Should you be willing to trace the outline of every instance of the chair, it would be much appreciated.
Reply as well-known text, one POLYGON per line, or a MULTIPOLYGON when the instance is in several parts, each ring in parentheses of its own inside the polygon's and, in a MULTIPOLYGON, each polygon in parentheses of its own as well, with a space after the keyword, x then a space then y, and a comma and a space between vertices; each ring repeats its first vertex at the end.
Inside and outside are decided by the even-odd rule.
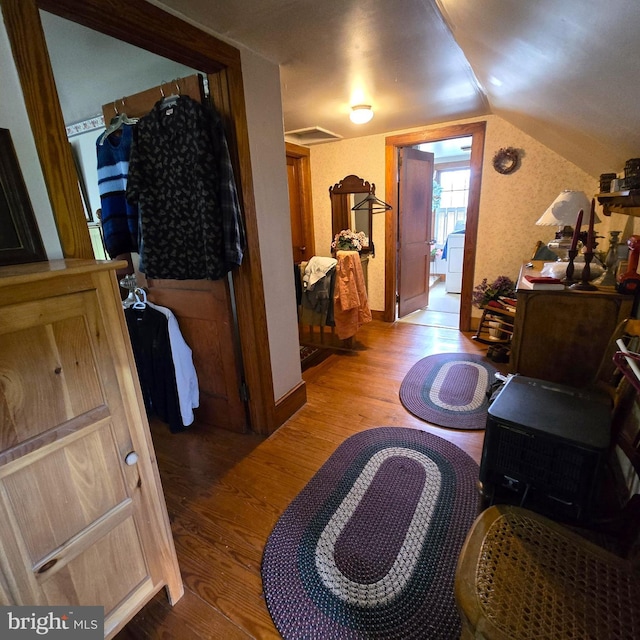
POLYGON ((640 637, 640 573, 637 566, 590 542, 571 530, 533 512, 514 506, 496 505, 483 512, 475 522, 462 549, 456 573, 455 594, 463 625, 461 638, 495 640, 551 640, 588 638, 594 640, 632 639, 640 637))
MULTIPOLYGON (((458 560, 455 584, 455 595, 463 626, 461 638, 495 640, 557 640, 561 638, 603 640, 640 638, 640 556, 639 552, 640 496, 638 487, 640 472, 640 403, 637 390, 605 358, 596 382, 613 399, 612 444, 609 458, 613 489, 604 493, 603 503, 610 505, 620 502, 616 509, 603 510, 589 525, 589 529, 561 525, 543 516, 518 506, 494 505, 481 513, 470 530, 458 560)), ((637 344, 640 322, 632 320, 621 324, 611 341, 622 339, 630 345, 637 344)))

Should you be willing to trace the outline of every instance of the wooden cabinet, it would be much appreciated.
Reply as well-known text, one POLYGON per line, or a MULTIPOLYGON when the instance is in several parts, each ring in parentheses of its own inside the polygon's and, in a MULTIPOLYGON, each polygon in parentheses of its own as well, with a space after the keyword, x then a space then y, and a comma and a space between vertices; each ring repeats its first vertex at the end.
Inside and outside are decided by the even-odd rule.
POLYGON ((0 604, 79 605, 104 605, 106 637, 111 637, 164 585, 172 603, 181 597, 183 590, 161 486, 113 269, 122 263, 72 260, 0 268, 0 538, 3 552, 0 557, 0 604))
POLYGON ((586 292, 565 289, 554 291, 517 289, 517 305, 510 361, 511 372, 564 384, 581 387, 589 383, 595 375, 610 338, 619 322, 630 316, 632 311, 633 297, 607 291, 586 292))

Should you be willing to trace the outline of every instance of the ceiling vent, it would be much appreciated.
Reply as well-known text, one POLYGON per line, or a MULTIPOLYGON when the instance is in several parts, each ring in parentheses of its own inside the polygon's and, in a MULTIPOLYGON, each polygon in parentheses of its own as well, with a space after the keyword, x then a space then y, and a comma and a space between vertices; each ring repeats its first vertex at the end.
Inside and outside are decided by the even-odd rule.
POLYGON ((317 126, 285 132, 285 140, 296 144, 309 145, 341 139, 342 136, 317 126))

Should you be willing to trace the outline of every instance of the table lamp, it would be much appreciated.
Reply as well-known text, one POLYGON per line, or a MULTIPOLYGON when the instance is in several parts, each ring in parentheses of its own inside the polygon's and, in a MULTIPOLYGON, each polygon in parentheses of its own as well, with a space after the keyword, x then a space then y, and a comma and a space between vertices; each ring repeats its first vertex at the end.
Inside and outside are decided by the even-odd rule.
MULTIPOLYGON (((586 217, 591 207, 591 202, 583 191, 563 190, 537 221, 535 225, 544 226, 558 226, 555 239, 548 243, 547 247, 556 254, 559 260, 566 260, 568 251, 571 245, 573 229, 581 209, 586 217)), ((594 223, 600 223, 599 218, 595 216, 594 223)))

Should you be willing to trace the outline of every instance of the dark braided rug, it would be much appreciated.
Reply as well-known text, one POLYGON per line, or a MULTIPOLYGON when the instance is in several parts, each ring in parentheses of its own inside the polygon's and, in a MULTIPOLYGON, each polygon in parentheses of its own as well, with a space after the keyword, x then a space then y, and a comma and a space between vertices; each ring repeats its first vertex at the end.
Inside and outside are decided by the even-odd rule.
POLYGON ((432 424, 444 427, 460 429, 484 429, 487 415, 488 402, 487 393, 489 387, 495 380, 496 369, 483 357, 475 354, 453 353, 446 353, 428 356, 417 362, 408 372, 401 384, 399 393, 401 402, 406 409, 419 418, 432 424))
POLYGON ((480 469, 464 451, 440 437, 414 429, 382 427, 355 434, 339 447, 281 516, 267 542, 262 561, 262 581, 268 609, 277 628, 285 640, 380 639, 458 639, 461 626, 454 599, 454 577, 457 560, 466 535, 479 510, 475 484, 480 469))

